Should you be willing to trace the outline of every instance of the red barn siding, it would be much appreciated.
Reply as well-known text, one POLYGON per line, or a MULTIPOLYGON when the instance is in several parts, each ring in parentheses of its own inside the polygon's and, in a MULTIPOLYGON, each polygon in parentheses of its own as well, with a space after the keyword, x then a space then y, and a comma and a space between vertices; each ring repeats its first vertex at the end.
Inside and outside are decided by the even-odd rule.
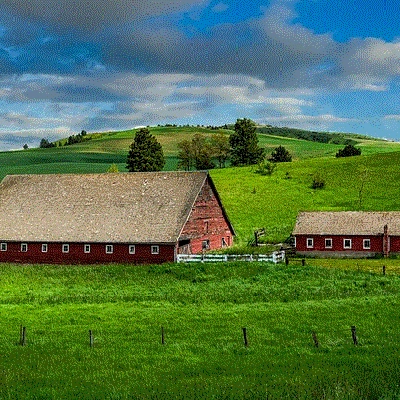
POLYGON ((129 244, 120 244, 106 243, 102 244, 96 243, 48 243, 48 252, 42 253, 42 243, 32 242, 22 242, 28 244, 28 252, 21 252, 21 242, 7 242, 7 251, 0 251, 0 262, 42 263, 67 264, 83 264, 106 263, 114 262, 121 263, 154 263, 173 262, 175 257, 175 245, 163 245, 153 244, 159 246, 159 254, 151 254, 151 244, 135 244, 135 254, 129 254, 129 244), (113 254, 106 254, 106 244, 113 245, 113 254), (69 253, 63 253, 62 249, 62 244, 69 244, 69 253), (84 244, 90 244, 91 248, 90 253, 84 253, 84 244))
POLYGON ((340 251, 353 252, 381 253, 383 250, 383 236, 368 236, 336 235, 326 235, 322 236, 316 235, 296 235, 296 251, 301 252, 322 252, 332 253, 340 251), (352 245, 351 249, 344 249, 344 239, 352 239, 352 245), (370 239, 370 249, 363 249, 363 239, 370 239), (307 239, 311 237, 314 241, 314 245, 313 248, 307 248, 307 239), (325 248, 325 239, 330 239, 332 239, 332 248, 325 248))
POLYGON ((181 233, 181 238, 190 238, 190 252, 194 254, 202 252, 202 242, 208 240, 210 249, 218 249, 222 247, 222 238, 226 241, 227 246, 232 245, 233 239, 233 233, 230 228, 225 217, 221 206, 215 193, 208 180, 206 180, 193 206, 189 217, 181 233))

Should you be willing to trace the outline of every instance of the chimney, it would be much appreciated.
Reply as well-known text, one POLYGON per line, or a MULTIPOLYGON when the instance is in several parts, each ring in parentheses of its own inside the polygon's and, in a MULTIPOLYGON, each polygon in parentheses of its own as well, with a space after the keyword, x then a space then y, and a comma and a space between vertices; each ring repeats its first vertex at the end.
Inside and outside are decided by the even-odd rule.
POLYGON ((383 254, 385 258, 388 257, 390 250, 389 238, 388 231, 388 227, 387 223, 384 227, 383 238, 383 254))

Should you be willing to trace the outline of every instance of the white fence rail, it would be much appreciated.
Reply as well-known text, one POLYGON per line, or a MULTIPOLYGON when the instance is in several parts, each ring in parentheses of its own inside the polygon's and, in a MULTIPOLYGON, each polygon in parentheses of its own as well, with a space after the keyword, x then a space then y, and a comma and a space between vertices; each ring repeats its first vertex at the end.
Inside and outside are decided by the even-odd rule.
POLYGON ((245 261, 250 262, 255 261, 270 262, 277 263, 285 261, 285 251, 276 251, 269 255, 260 254, 258 255, 251 255, 247 254, 243 255, 217 254, 197 254, 193 255, 183 254, 177 254, 177 262, 217 262, 240 261, 245 261))

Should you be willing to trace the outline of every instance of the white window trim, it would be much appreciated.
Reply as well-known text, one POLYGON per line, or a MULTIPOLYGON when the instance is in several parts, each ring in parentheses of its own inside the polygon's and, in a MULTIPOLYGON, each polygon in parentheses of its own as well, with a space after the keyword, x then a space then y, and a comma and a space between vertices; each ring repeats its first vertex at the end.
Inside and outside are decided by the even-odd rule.
POLYGON ((113 245, 107 244, 105 247, 106 254, 113 254, 113 245))
POLYGON ((157 245, 152 245, 151 248, 151 254, 155 254, 153 255, 159 254, 159 246, 157 245))
POLYGON ((135 245, 129 245, 129 254, 135 254, 136 250, 136 249, 135 245))
POLYGON ((47 243, 43 243, 41 247, 42 254, 43 253, 47 253, 48 251, 48 245, 47 243))
POLYGON ((307 238, 306 241, 307 248, 314 248, 314 238, 307 238), (311 241, 311 245, 309 245, 309 240, 311 241))
POLYGON ((333 247, 333 239, 331 238, 325 238, 325 248, 330 249, 333 247), (329 247, 327 244, 327 240, 330 240, 331 241, 331 245, 329 247))
POLYGON ((371 247, 371 240, 369 239, 363 239, 363 249, 370 249, 371 247), (366 240, 367 241, 369 242, 369 246, 367 247, 365 244, 366 240))
POLYGON ((0 250, 4 252, 5 251, 7 251, 7 244, 8 243, 4 242, 0 244, 0 250))
POLYGON ((84 244, 84 252, 85 254, 89 254, 91 251, 91 245, 89 244, 84 244))
POLYGON ((343 248, 346 249, 352 249, 352 239, 345 238, 344 240, 343 238, 343 248), (348 246, 345 245, 346 241, 349 241, 350 243, 350 245, 348 246))
POLYGON ((21 243, 21 252, 27 252, 28 250, 28 244, 26 243, 21 243), (25 251, 24 249, 25 246, 25 251))
POLYGON ((224 237, 222 237, 221 242, 221 247, 227 247, 228 246, 227 242, 224 237))
POLYGON ((62 244, 62 253, 69 253, 69 244, 62 244))

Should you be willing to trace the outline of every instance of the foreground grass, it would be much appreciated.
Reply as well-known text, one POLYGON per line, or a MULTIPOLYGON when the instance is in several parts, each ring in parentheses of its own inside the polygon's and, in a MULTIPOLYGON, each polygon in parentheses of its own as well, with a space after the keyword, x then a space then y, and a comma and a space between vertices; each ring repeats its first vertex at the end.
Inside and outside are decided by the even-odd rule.
POLYGON ((224 264, 142 266, 25 266, 4 264, 0 266, 0 313, 1 319, 0 342, 0 398, 317 398, 388 398, 400 394, 397 385, 400 377, 399 348, 400 332, 397 328, 400 287, 398 271, 400 261, 387 259, 389 275, 381 276, 377 260, 369 269, 367 260, 362 268, 354 264, 336 266, 336 261, 325 261, 326 268, 318 267, 319 261, 307 260, 308 266, 236 263, 224 264), (17 346, 20 324, 27 326, 28 342, 26 347, 17 346), (360 346, 352 346, 350 325, 356 325, 360 346), (241 327, 247 327, 250 347, 243 347, 241 327), (89 348, 88 329, 93 329, 96 338, 95 347, 89 348), (317 350, 312 344, 311 330, 316 331, 321 345, 317 350), (160 345, 160 326, 165 326, 166 344, 160 345))

